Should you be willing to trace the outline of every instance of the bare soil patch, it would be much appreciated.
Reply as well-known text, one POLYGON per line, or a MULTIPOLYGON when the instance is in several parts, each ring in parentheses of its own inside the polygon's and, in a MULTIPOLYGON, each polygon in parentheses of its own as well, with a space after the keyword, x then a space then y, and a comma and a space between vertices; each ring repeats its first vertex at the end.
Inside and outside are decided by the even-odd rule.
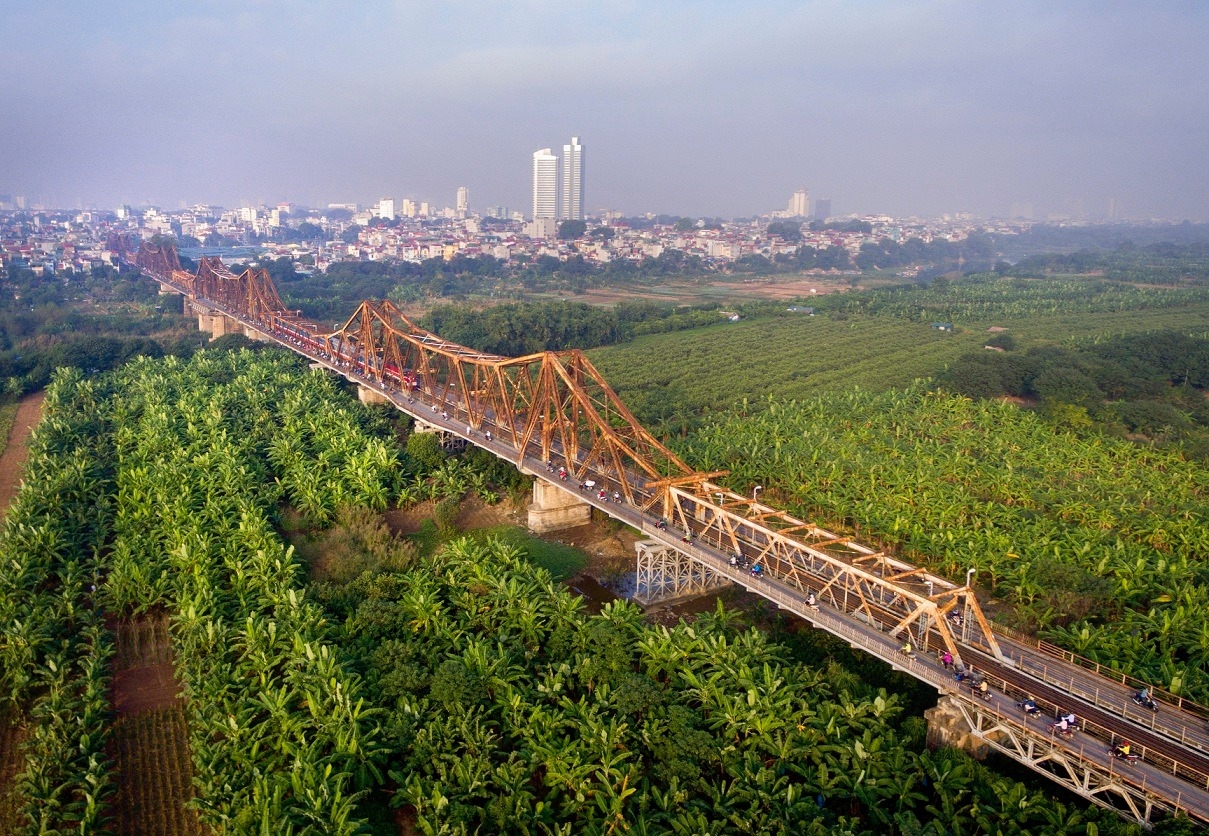
POLYGON ((13 796, 13 791, 16 777, 24 765, 24 761, 21 750, 21 745, 25 737, 25 729, 16 716, 0 716, 0 833, 11 833, 16 831, 22 818, 20 811, 13 796))
POLYGON ((12 428, 9 433, 3 452, 0 456, 0 516, 2 516, 20 488, 24 464, 28 456, 28 441, 33 429, 41 419, 42 403, 46 394, 42 391, 30 395, 21 400, 12 428))
POLYGON ((112 705, 117 715, 111 747, 115 763, 118 789, 111 803, 117 833, 171 836, 200 834, 202 829, 195 813, 184 805, 193 797, 192 770, 186 717, 180 687, 175 678, 166 616, 126 620, 110 625, 114 632, 116 651, 112 684, 112 705))
POLYGON ((123 621, 116 625, 115 634, 116 656, 112 685, 114 710, 120 715, 133 715, 143 712, 171 707, 179 701, 180 688, 175 678, 168 637, 166 617, 150 620, 123 621))

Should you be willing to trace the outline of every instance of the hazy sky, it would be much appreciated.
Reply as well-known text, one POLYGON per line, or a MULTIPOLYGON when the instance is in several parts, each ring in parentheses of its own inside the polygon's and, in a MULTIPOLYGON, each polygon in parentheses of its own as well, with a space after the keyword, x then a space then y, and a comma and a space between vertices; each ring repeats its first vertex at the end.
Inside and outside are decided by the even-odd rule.
POLYGON ((783 208, 795 187, 833 198, 836 212, 1007 214, 1013 204, 1032 204, 1034 210, 1104 213, 1115 196, 1128 216, 1209 219, 1209 2, 1044 2, 929 0, 802 2, 441 2, 221 0, 210 2, 0 0, 0 191, 60 206, 294 201, 311 205, 409 196, 451 206, 457 186, 468 185, 474 210, 499 203, 528 212, 532 151, 580 136, 586 148, 585 199, 589 208, 732 216, 783 208))

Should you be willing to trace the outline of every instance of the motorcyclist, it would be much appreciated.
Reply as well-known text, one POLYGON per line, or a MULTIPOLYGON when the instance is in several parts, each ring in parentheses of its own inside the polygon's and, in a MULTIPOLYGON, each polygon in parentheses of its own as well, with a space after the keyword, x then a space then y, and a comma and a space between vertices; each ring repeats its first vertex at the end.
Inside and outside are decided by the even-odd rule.
POLYGON ((987 697, 988 691, 989 686, 987 681, 984 679, 978 683, 977 688, 980 696, 985 699, 987 697))
POLYGON ((908 639, 904 644, 900 651, 905 655, 909 657, 914 656, 914 650, 912 646, 911 641, 908 639))
POLYGON ((1118 757, 1123 758, 1128 758, 1131 753, 1131 745, 1129 741, 1124 740, 1116 746, 1114 750, 1118 757))
POLYGON ((1062 720, 1067 723, 1068 727, 1075 728, 1077 724, 1077 717, 1072 711, 1063 715, 1062 716, 1062 720))
POLYGON ((1030 695, 1021 703, 1021 707, 1026 714, 1035 714, 1040 712, 1033 697, 1030 695))
POLYGON ((816 596, 813 592, 809 592, 807 596, 806 602, 808 607, 812 609, 817 610, 818 608, 816 596))

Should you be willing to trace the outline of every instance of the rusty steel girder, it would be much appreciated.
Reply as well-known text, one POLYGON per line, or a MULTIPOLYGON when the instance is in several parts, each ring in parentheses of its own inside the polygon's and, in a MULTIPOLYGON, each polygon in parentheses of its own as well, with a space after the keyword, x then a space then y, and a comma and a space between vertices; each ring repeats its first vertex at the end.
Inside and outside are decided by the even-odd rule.
POLYGON ((171 245, 161 245, 143 241, 139 247, 136 257, 136 264, 140 267, 160 276, 170 276, 172 272, 181 270, 181 265, 175 247, 171 245))
POLYGON ((502 357, 452 343, 416 325, 390 301, 364 302, 340 329, 320 337, 327 355, 390 390, 418 390, 475 430, 489 431, 523 455, 564 463, 572 477, 581 480, 606 472, 629 503, 645 503, 647 481, 663 479, 670 474, 686 476, 694 471, 644 429, 581 351, 542 352, 517 358, 502 357))

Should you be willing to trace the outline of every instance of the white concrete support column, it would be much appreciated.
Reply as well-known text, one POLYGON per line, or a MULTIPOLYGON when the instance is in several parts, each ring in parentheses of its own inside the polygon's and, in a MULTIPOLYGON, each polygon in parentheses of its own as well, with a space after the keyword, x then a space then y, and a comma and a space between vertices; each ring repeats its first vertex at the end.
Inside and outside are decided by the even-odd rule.
POLYGON ((212 338, 217 338, 231 332, 227 324, 233 321, 219 312, 202 308, 195 308, 197 314, 199 331, 208 332, 212 338))
POLYGON ((265 342, 269 341, 269 338, 261 332, 251 326, 243 325, 243 331, 244 335, 251 340, 261 342, 265 342))
POLYGON ((537 534, 574 527, 591 522, 591 506, 580 499, 573 493, 556 486, 540 478, 536 478, 534 484, 533 502, 528 508, 528 527, 537 534))

